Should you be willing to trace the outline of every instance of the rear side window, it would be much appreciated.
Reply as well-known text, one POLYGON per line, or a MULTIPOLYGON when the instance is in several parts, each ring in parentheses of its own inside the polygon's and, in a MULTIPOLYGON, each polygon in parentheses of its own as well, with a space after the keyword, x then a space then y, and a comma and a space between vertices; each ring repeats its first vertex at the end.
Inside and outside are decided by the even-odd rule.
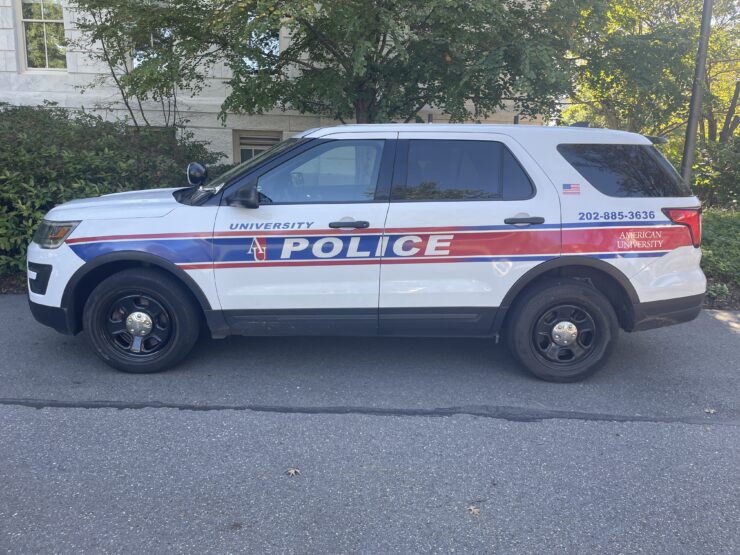
POLYGON ((534 191, 533 185, 517 160, 504 144, 492 141, 443 140, 410 140, 408 147, 408 160, 406 185, 393 185, 392 200, 432 201, 437 200, 516 200, 530 198, 534 191))
POLYGON ((674 197, 691 196, 690 189, 685 186, 678 173, 656 148, 651 145, 587 144, 562 144, 557 147, 560 153, 588 182, 603 194, 615 197, 674 197))

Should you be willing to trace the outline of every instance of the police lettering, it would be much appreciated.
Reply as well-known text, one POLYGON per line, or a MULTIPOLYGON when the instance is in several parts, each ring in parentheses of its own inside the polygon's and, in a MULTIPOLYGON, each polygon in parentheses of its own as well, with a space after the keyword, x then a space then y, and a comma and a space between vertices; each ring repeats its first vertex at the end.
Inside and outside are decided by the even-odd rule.
POLYGON ((267 237, 268 243, 273 245, 267 252, 279 252, 279 258, 284 260, 299 259, 363 258, 431 256, 448 256, 455 235, 447 234, 423 236, 416 235, 388 236, 373 235, 356 236, 290 237, 267 237))

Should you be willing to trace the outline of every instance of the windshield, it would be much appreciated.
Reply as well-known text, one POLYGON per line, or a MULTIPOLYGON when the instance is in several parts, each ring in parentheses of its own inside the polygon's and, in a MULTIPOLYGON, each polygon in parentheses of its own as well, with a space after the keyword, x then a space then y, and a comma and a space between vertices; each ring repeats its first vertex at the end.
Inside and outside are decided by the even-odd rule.
POLYGON ((211 193, 218 193, 222 187, 236 177, 246 172, 251 168, 264 161, 284 151, 297 143, 301 139, 295 138, 291 138, 276 144, 267 150, 238 165, 224 173, 216 177, 207 184, 200 187, 199 191, 211 193))

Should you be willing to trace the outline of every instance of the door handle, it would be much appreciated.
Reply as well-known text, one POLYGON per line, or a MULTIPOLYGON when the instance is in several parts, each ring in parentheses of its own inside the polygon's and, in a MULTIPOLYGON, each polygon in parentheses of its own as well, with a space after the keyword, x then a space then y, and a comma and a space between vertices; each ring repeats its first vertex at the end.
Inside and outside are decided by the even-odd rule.
POLYGON ((512 225, 524 225, 543 224, 545 221, 544 217, 513 217, 511 218, 506 218, 504 221, 505 224, 512 225))
POLYGON ((368 221, 337 221, 335 222, 329 222, 329 228, 335 229, 346 228, 357 228, 361 229, 368 228, 370 224, 368 221))

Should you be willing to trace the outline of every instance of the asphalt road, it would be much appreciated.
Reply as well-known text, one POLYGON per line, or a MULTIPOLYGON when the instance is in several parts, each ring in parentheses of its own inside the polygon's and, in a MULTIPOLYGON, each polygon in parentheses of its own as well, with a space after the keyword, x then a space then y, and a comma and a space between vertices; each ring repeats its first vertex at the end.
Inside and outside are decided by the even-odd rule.
POLYGON ((34 323, 21 296, 3 296, 0 305, 0 552, 178 553, 491 552, 510 553, 740 553, 740 312, 705 312, 692 324, 622 336, 612 359, 602 371, 583 384, 560 385, 537 381, 516 367, 504 349, 482 340, 298 338, 204 340, 184 365, 165 374, 136 376, 117 373, 102 364, 88 351, 83 337, 68 338, 34 323), (301 470, 297 477, 285 475, 292 465, 301 470))

